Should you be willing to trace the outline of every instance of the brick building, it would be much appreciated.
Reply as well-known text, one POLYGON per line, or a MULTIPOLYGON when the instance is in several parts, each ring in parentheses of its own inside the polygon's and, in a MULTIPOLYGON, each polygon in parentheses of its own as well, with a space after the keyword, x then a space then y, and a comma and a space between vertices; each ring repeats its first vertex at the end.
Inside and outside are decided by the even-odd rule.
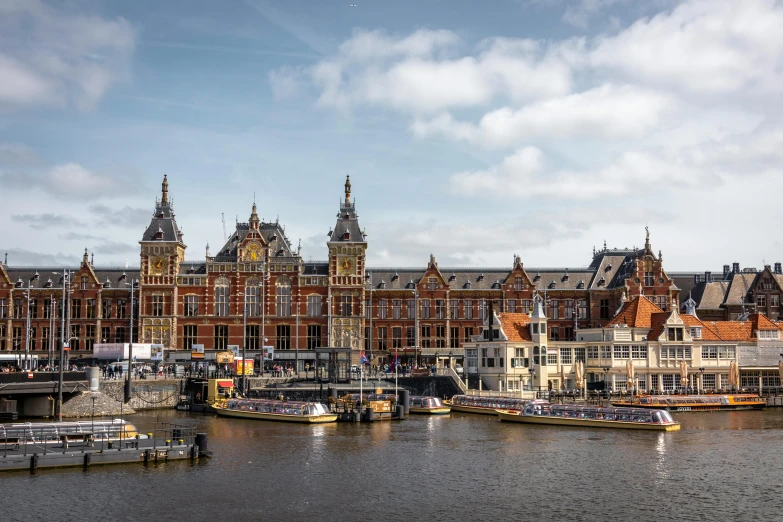
MULTIPOLYGON (((148 227, 141 238, 139 270, 94 267, 86 252, 81 265, 73 270, 68 286, 71 320, 72 356, 88 358, 94 342, 127 342, 130 334, 130 281, 138 279, 134 341, 164 344, 168 360, 189 360, 194 345, 204 345, 207 360, 228 347, 245 345, 250 355, 260 354, 263 346, 273 347, 276 360, 301 368, 314 362, 315 347, 350 347, 357 362, 362 348, 378 364, 397 353, 401 358, 426 363, 463 358, 462 345, 478 334, 489 312, 530 313, 535 295, 541 297, 551 341, 574 341, 579 330, 605 326, 623 304, 642 294, 663 311, 669 311, 681 292, 678 283, 664 271, 662 254, 653 252, 648 231, 643 248, 595 250, 587 267, 528 268, 517 255, 509 268, 440 268, 433 254, 425 268, 373 268, 365 266, 368 243, 359 221, 348 178, 335 223, 326 242, 327 261, 307 263, 286 235, 283 224, 260 221, 254 203, 247 223, 238 223, 225 244, 212 255, 207 247, 203 261, 186 261, 187 248, 170 200, 166 176, 148 227)), ((45 307, 62 301, 62 280, 50 273, 63 267, 13 267, 0 264, 0 354, 24 352, 28 337, 32 353, 47 359, 54 326, 45 307), (26 335, 28 308, 31 312, 30 335, 26 335)), ((692 281, 686 273, 678 281, 692 281)))

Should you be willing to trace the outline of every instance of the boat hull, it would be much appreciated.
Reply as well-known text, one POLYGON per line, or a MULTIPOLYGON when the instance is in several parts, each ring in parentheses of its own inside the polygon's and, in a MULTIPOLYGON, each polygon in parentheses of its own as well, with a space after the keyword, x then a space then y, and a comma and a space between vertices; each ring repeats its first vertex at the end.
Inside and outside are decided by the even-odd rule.
POLYGON ((653 431, 680 431, 680 424, 666 424, 638 423, 622 421, 597 420, 559 417, 537 416, 532 416, 522 415, 515 413, 499 411, 497 413, 502 421, 516 422, 530 424, 599 428, 629 429, 653 431))
POLYGON ((464 413, 468 413, 488 415, 497 415, 497 409, 459 405, 451 404, 450 406, 451 410, 464 413))
POLYGON ((409 413, 414 414, 444 415, 451 413, 451 408, 446 406, 441 407, 437 407, 425 408, 411 406, 409 409, 409 413))
POLYGON ((337 418, 337 414, 316 415, 299 415, 272 413, 226 409, 215 405, 214 408, 217 415, 227 417, 260 420, 311 424, 336 422, 337 418))

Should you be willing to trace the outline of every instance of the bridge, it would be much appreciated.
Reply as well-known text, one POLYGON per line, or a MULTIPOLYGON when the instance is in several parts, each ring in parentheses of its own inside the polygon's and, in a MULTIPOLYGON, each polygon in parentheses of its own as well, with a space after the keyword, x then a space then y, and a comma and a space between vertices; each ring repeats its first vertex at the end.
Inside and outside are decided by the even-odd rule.
MULTIPOLYGON (((13 373, 0 373, 0 399, 16 400, 19 416, 32 417, 39 417, 52 416, 54 412, 54 406, 59 389, 59 372, 15 372, 13 373)), ((73 394, 88 389, 88 379, 85 371, 63 372, 63 391, 64 401, 73 394)))

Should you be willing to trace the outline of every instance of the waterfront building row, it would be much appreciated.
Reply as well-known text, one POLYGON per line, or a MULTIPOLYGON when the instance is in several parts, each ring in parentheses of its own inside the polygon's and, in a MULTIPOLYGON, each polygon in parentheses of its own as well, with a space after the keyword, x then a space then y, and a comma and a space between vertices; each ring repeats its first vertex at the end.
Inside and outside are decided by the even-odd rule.
POLYGON ((0 352, 30 352, 45 358, 61 337, 62 302, 67 303, 66 339, 70 341, 71 357, 89 358, 95 342, 128 342, 133 329, 133 341, 165 345, 168 360, 188 360, 194 346, 203 345, 208 359, 232 345, 245 345, 250 354, 260 353, 263 346, 273 347, 276 359, 295 363, 299 369, 312 360, 315 347, 351 347, 356 362, 362 349, 377 364, 396 354, 423 363, 463 356, 462 347, 479 333, 491 309, 502 313, 529 313, 538 295, 547 318, 547 336, 550 341, 575 342, 580 331, 606 326, 624 301, 642 295, 663 311, 670 311, 685 287, 697 300, 698 313, 731 316, 761 308, 761 294, 766 315, 777 318, 780 312, 781 277, 779 264, 752 275, 735 267, 716 282, 706 275, 686 273, 671 276, 664 270, 662 252, 653 252, 648 231, 643 248, 597 249, 587 267, 526 267, 517 254, 508 268, 440 268, 433 254, 425 268, 374 268, 365 266, 368 242, 351 195, 350 178, 346 180, 337 218, 326 239, 326 261, 305 261, 279 222, 261 221, 254 201, 248 222, 238 224, 225 243, 213 254, 207 244, 203 260, 186 261, 187 248, 169 197, 168 180, 165 176, 150 222, 140 240, 139 266, 132 269, 96 266, 85 249, 81 265, 73 268, 65 282, 61 268, 0 265, 0 352))

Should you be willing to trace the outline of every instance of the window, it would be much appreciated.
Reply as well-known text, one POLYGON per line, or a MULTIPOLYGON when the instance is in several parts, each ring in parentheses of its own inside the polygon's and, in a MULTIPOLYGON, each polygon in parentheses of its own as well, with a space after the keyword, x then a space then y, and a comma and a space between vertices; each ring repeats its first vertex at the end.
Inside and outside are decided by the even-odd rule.
POLYGON ((683 341, 683 328, 679 327, 668 327, 668 341, 683 341))
POLYGON ((532 305, 532 301, 530 300, 521 300, 521 308, 520 312, 523 313, 530 313, 531 311, 532 305))
POLYGON ((436 348, 445 348, 446 340, 445 342, 446 333, 446 329, 445 325, 436 325, 436 348))
POLYGON ((367 320, 371 317, 372 309, 372 303, 370 299, 369 298, 364 300, 364 316, 367 320))
POLYGON ((766 306, 766 296, 764 295, 758 295, 756 299, 757 307, 760 308, 765 308, 766 306))
POLYGON ((257 317, 261 315, 260 303, 261 289, 255 281, 255 279, 250 279, 245 287, 244 294, 244 299, 243 303, 248 317, 257 317))
POLYGON ((607 299, 601 299, 600 302, 600 318, 603 319, 607 319, 610 317, 609 314, 609 300, 607 299))
POLYGON ((667 296, 659 296, 655 297, 655 303, 661 310, 666 311, 668 306, 668 300, 667 296))
POLYGON ((0 324, 0 351, 4 351, 7 349, 6 342, 6 325, 2 324, 0 324))
POLYGON ((465 327, 464 332, 464 342, 471 342, 471 339, 474 334, 474 328, 472 327, 465 327))
POLYGON ((51 336, 50 338, 51 330, 49 327, 42 327, 41 332, 42 330, 41 349, 44 350, 48 350, 50 346, 51 342, 51 336))
POLYGON ((598 347, 596 346, 588 346, 587 349, 587 358, 590 359, 598 359, 598 347))
POLYGON ((648 349, 646 345, 633 345, 631 349, 632 357, 634 359, 648 359, 648 349))
POLYGON ((527 368, 529 362, 525 355, 525 348, 514 348, 514 356, 511 360, 511 368, 527 368))
POLYGON ((563 340, 567 341, 571 341, 575 340, 573 327, 564 327, 563 340))
POLYGON ((414 319, 415 317, 416 310, 415 299, 408 299, 406 305, 406 318, 409 319, 414 319))
POLYGON ((197 295, 186 295, 184 298, 184 315, 188 317, 194 317, 198 316, 198 300, 199 300, 197 295))
POLYGON ((70 346, 72 350, 80 350, 81 325, 71 325, 71 337, 73 338, 70 342, 70 346))
POLYGON ((506 302, 506 307, 508 312, 511 313, 515 313, 517 312, 516 301, 515 299, 508 299, 506 302))
POLYGON ((718 351, 719 359, 733 360, 736 359, 736 346, 720 346, 718 351))
POLYGON ((758 333, 758 338, 761 339, 779 339, 779 331, 777 330, 759 330, 758 333))
POLYGON ((125 327, 120 326, 115 328, 115 333, 114 342, 117 343, 124 343, 126 340, 125 327))
MULTIPOLYGON (((322 313, 322 296, 318 295, 309 295, 307 298, 307 315, 311 317, 320 317, 322 313)), ((320 332, 319 335, 320 338, 320 332)))
POLYGON ((377 344, 378 350, 387 350, 388 346, 387 327, 379 327, 377 330, 378 335, 377 336, 377 344))
POLYGON ((487 319, 487 304, 486 299, 480 299, 479 302, 479 318, 483 321, 487 319))
POLYGON ((406 337, 407 345, 408 347, 412 347, 416 346, 416 331, 415 327, 406 327, 406 337))
POLYGON ((30 299, 28 302, 29 311, 31 320, 32 319, 37 319, 38 315, 38 312, 37 299, 30 299))
POLYGON ((107 319, 111 317, 111 300, 109 299, 104 299, 103 298, 102 303, 101 317, 107 319))
POLYGON ((572 364, 572 352, 570 347, 560 347, 560 358, 561 364, 572 364))
MULTIPOLYGON (((554 327, 550 327, 550 339, 554 341, 556 341, 560 340, 560 328, 556 326, 552 326, 554 327)), ((534 329, 536 325, 534 323, 534 329)))
POLYGON ((428 289, 432 291, 437 289, 437 278, 435 277, 429 277, 428 280, 428 289))
POLYGON ((86 318, 90 319, 94 319, 97 317, 96 300, 94 299, 87 299, 86 304, 86 318))
POLYGON ((574 319, 574 299, 564 299, 564 319, 574 319))
POLYGON ((436 302, 436 318, 439 319, 445 319, 445 300, 441 299, 437 299, 436 302))
POLYGON ((215 286, 215 316, 229 316, 229 288, 227 279, 220 277, 215 286))
POLYGON ((662 374, 662 387, 664 391, 673 391, 675 387, 675 378, 680 376, 673 374, 662 374))
POLYGON ((291 317, 291 286, 286 282, 280 282, 277 284, 276 305, 276 312, 279 317, 291 317))
POLYGON ((402 310, 402 300, 400 299, 396 299, 392 300, 392 318, 395 319, 401 319, 402 315, 401 308, 402 310))
POLYGON ((630 345, 615 345, 613 350, 614 354, 614 359, 630 359, 630 345))
POLYGON ((459 333, 459 327, 450 327, 450 332, 449 347, 453 349, 455 348, 459 348, 459 340, 460 342, 459 333))
POLYGON ((650 286, 654 286, 654 276, 653 272, 644 272, 644 286, 648 287, 650 286))
POLYGON ((277 335, 276 340, 276 350, 290 350, 290 331, 291 327, 288 325, 276 325, 276 332, 277 335))
POLYGON ((321 334, 321 325, 308 325, 307 330, 307 348, 310 350, 314 349, 320 346, 321 334))
POLYGON ((473 300, 471 299, 465 299, 464 302, 464 315, 465 319, 474 319, 474 309, 473 300))
POLYGON ((770 307, 775 308, 779 307, 779 295, 775 294, 776 295, 770 295, 770 303, 769 301, 770 307))
POLYGON ((216 325, 214 328, 214 346, 215 350, 224 351, 227 349, 228 343, 228 325, 216 325))
POLYGON ((579 299, 578 302, 578 319, 587 319, 588 315, 587 314, 587 299, 579 299))
POLYGON ((687 360, 691 359, 692 352, 692 348, 689 346, 668 346, 670 347, 662 346, 661 349, 661 359, 687 360))
POLYGON ((71 306, 71 318, 76 319, 82 318, 81 317, 81 300, 79 299, 72 299, 71 306))
POLYGON ((550 353, 545 356, 546 358, 546 364, 549 365, 556 365, 557 363, 557 354, 555 353, 550 353))
POLYGON ((523 288, 523 278, 521 277, 515 277, 514 282, 514 289, 517 291, 521 291, 523 288))
POLYGON ((260 348, 259 342, 260 336, 260 329, 259 325, 245 325, 245 337, 246 349, 251 350, 259 350, 260 348))
POLYGON ((378 318, 381 319, 387 319, 388 315, 388 303, 386 299, 380 299, 378 302, 378 318))
POLYGON ((585 347, 575 347, 574 350, 574 361, 580 361, 585 362, 586 360, 585 355, 585 351, 586 351, 585 347))
POLYGON ((431 327, 428 325, 422 325, 420 331, 420 340, 419 338, 421 348, 430 348, 431 327))
POLYGON ((83 290, 87 290, 89 285, 88 284, 88 277, 86 276, 82 276, 80 280, 80 289, 83 290))
POLYGON ((600 347, 601 359, 611 359, 612 357, 612 348, 613 347, 604 345, 600 347))
POLYGON ((124 299, 118 299, 117 303, 116 314, 116 318, 119 319, 125 319, 127 314, 126 304, 126 300, 124 299))
POLYGON ((421 318, 424 319, 430 319, 431 317, 430 300, 428 299, 425 299, 421 300, 421 318))
POLYGON ((702 346, 702 359, 718 359, 718 346, 702 346))
POLYGON ((197 337, 197 325, 184 325, 183 328, 183 349, 187 350, 191 350, 193 344, 198 344, 197 337))
POLYGON ((702 389, 716 389, 716 374, 704 374, 701 376, 702 380, 702 389))
POLYGON ((558 319, 559 317, 559 301, 554 299, 550 299, 549 304, 549 319, 558 319))
POLYGON ((341 311, 341 315, 347 317, 352 315, 353 307, 353 296, 347 295, 341 295, 340 298, 341 311))
POLYGON ((37 331, 35 327, 31 327, 29 333, 29 341, 28 339, 29 349, 32 351, 36 350, 37 331))
POLYGON ((159 317, 163 315, 163 303, 164 297, 161 295, 152 295, 152 316, 159 317))
POLYGON ((402 327, 392 327, 392 348, 402 348, 402 327))
POLYGON ((109 327, 101 327, 101 333, 100 342, 105 343, 111 342, 111 328, 109 327))

